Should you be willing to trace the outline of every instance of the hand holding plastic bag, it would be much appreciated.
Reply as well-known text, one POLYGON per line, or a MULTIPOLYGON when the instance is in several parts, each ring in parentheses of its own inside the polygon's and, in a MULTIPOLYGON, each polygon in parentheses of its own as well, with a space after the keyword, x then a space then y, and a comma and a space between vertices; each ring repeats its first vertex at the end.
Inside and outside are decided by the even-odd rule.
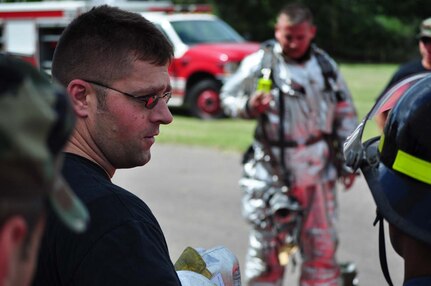
POLYGON ((187 247, 180 256, 175 264, 175 268, 182 284, 182 286, 241 286, 241 279, 239 265, 237 258, 229 249, 223 246, 218 246, 207 250, 200 248, 195 249, 191 247, 187 247))

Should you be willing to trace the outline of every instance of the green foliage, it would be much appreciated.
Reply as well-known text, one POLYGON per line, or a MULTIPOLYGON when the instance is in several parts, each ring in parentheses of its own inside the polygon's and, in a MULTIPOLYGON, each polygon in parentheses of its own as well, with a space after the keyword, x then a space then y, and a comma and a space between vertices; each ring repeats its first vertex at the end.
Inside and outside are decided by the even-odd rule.
POLYGON ((414 33, 414 31, 412 31, 411 27, 404 25, 403 24, 398 18, 382 15, 377 15, 375 18, 375 22, 381 27, 389 33, 396 34, 400 34, 398 35, 408 37, 414 33))
MULTIPOLYGON (((176 4, 211 4, 215 13, 231 25, 244 36, 251 41, 262 42, 273 37, 273 29, 276 15, 285 4, 295 1, 306 4, 313 12, 318 30, 316 41, 318 45, 330 53, 334 57, 344 61, 365 62, 391 62, 400 63, 418 55, 417 42, 415 38, 421 20, 431 16, 431 6, 428 0, 296 0, 290 0, 284 1, 274 0, 170 0, 176 4)), ((18 2, 15 0, 0 0, 2 2, 18 2)), ((30 2, 38 0, 19 0, 26 2, 30 2)))
MULTIPOLYGON (((360 62, 391 62, 400 63, 419 54, 415 37, 421 20, 431 16, 431 7, 428 0, 328 0, 324 1, 318 0, 296 0, 305 4, 312 10, 318 30, 316 41, 318 45, 340 60, 360 62)), ((201 1, 173 1, 184 3, 208 3, 212 4, 216 13, 248 39, 254 41, 261 42, 273 37, 273 29, 276 15, 282 6, 293 1, 265 0, 251 0, 247 1, 241 0, 206 0, 201 1)))

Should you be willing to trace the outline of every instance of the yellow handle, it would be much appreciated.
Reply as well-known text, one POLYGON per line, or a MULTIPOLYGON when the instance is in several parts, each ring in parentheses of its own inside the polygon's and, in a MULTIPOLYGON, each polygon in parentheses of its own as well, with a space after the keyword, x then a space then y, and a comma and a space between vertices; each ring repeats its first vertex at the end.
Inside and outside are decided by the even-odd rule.
POLYGON ((269 93, 272 87, 272 81, 271 79, 261 78, 258 80, 257 87, 257 91, 262 91, 264 92, 269 93))

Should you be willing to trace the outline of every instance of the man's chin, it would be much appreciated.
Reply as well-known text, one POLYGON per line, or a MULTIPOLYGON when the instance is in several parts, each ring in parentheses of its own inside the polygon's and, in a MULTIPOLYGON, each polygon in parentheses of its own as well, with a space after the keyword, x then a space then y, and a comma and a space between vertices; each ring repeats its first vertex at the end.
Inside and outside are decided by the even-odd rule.
POLYGON ((291 51, 284 54, 290 59, 294 61, 297 61, 303 57, 303 56, 304 55, 297 52, 293 52, 291 51))
POLYGON ((151 155, 150 151, 148 151, 144 153, 142 157, 142 159, 139 166, 142 166, 147 164, 151 159, 151 155))
POLYGON ((119 165, 116 166, 116 169, 127 169, 144 166, 145 165, 150 161, 151 157, 151 153, 149 152, 144 152, 146 153, 142 154, 138 157, 139 156, 134 156, 132 159, 127 162, 123 162, 123 164, 119 165))

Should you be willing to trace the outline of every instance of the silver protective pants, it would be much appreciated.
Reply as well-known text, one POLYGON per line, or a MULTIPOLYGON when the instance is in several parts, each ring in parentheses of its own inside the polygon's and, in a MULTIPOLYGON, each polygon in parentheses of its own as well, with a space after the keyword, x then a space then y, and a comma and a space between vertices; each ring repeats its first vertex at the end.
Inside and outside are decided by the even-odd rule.
MULTIPOLYGON (((289 192, 297 198, 304 210, 301 230, 299 239, 302 261, 299 285, 304 286, 335 286, 340 285, 340 270, 336 261, 335 256, 337 245, 337 236, 335 225, 337 207, 336 203, 335 182, 329 182, 304 188, 294 187, 289 192)), ((244 193, 243 201, 243 213, 252 225, 249 237, 249 246, 246 258, 245 271, 245 278, 249 286, 282 285, 285 267, 279 264, 278 253, 281 246, 283 234, 273 229, 270 223, 265 223, 264 204, 257 203, 256 193, 249 190, 244 193)), ((242 184, 243 189, 248 184, 242 184)))

